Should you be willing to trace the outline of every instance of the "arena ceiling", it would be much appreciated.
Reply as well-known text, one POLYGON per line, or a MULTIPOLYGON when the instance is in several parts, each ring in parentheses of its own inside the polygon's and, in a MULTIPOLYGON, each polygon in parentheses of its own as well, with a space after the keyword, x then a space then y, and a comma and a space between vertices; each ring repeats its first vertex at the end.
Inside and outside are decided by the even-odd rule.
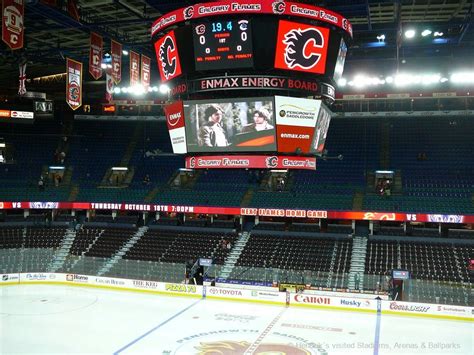
MULTIPOLYGON (((463 66, 472 69, 474 53, 473 5, 471 0, 326 0, 312 3, 338 12, 349 18, 354 27, 354 42, 350 50, 346 64, 346 73, 365 71, 384 74, 388 71, 394 71, 400 67, 411 68, 435 66, 444 70, 455 65, 463 66), (425 29, 443 33, 439 38, 417 36, 409 41, 402 35, 397 42, 397 35, 410 28, 416 29, 419 34, 425 29), (386 36, 384 42, 376 38, 382 35, 386 36)), ((124 44, 124 48, 148 55, 155 60, 150 38, 150 24, 162 14, 185 5, 206 1, 121 0, 77 0, 80 13, 80 21, 74 20, 66 10, 66 1, 56 0, 63 7, 54 7, 47 5, 41 0, 26 0, 25 15, 25 49, 12 51, 2 43, 0 47, 0 68, 1 92, 7 89, 16 90, 18 75, 18 61, 24 57, 28 62, 27 77, 31 78, 65 72, 65 58, 70 57, 88 63, 89 33, 93 31, 103 35, 105 49, 110 49, 110 39, 115 39, 124 44)), ((93 82, 88 75, 84 75, 90 86, 101 84, 103 81, 93 82)), ((39 89, 49 92, 48 85, 43 85, 39 89)), ((124 67, 128 66, 128 59, 124 57, 124 67)))

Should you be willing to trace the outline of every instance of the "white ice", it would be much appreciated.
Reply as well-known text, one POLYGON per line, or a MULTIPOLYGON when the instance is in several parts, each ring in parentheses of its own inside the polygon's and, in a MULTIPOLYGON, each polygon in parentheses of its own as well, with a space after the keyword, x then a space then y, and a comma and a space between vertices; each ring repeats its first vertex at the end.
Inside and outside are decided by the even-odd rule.
POLYGON ((137 354, 296 354, 378 354, 382 355, 473 354, 474 336, 474 323, 468 322, 389 316, 351 312, 313 310, 305 308, 283 307, 154 295, 130 292, 66 286, 36 285, 16 285, 0 287, 0 354, 70 354, 74 353, 137 354))

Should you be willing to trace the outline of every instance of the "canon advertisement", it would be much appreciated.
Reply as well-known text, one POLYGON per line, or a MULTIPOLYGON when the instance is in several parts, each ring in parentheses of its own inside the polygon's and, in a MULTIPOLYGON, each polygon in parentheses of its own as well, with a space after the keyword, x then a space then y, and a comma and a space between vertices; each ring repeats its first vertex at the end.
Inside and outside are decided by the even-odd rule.
POLYGON ((164 107, 167 124, 171 142, 172 144, 174 154, 183 154, 187 153, 186 144, 185 122, 185 118, 183 110, 183 101, 177 101, 164 107))
POLYGON ((273 98, 246 98, 208 101, 184 101, 184 114, 186 118, 186 135, 188 152, 233 152, 256 151, 276 151, 273 98))
POLYGON ((275 106, 277 129, 277 143, 279 152, 292 153, 307 153, 311 152, 311 145, 317 124, 318 116, 321 106, 321 100, 317 100, 297 98, 279 96, 275 96, 275 106))

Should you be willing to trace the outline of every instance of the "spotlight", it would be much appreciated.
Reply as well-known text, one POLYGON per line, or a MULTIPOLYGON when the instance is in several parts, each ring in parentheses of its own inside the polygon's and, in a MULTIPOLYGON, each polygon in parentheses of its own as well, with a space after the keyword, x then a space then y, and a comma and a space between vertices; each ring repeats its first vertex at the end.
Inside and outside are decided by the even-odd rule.
POLYGON ((389 84, 393 83, 394 80, 392 76, 389 76, 385 78, 385 81, 389 84))
POLYGON ((120 94, 121 92, 121 88, 119 87, 115 87, 114 90, 115 95, 116 94, 120 94))
POLYGON ((420 34, 424 37, 425 37, 431 34, 432 32, 431 30, 427 29, 425 30, 420 34))
POLYGON ((448 81, 449 79, 445 77, 444 77, 440 79, 440 82, 443 83, 448 81))
POLYGON ((386 37, 384 34, 382 34, 376 37, 379 42, 384 42, 386 37))
POLYGON ((101 63, 101 67, 102 69, 106 69, 107 68, 107 64, 105 63, 101 63))
POLYGON ((111 56, 109 52, 105 52, 104 57, 109 58, 111 56))
POLYGON ((440 37, 444 35, 444 33, 442 32, 434 32, 433 36, 436 37, 440 37))
POLYGON ((159 88, 160 93, 165 94, 169 92, 170 90, 170 89, 167 85, 163 84, 161 84, 159 88))
POLYGON ((124 50, 126 49, 122 50, 122 54, 126 56, 130 55, 129 54, 128 50, 124 50))
POLYGON ((405 31, 405 37, 409 39, 414 38, 416 34, 416 31, 412 29, 405 31))
POLYGON ((342 79, 339 79, 338 84, 338 86, 342 87, 346 86, 347 82, 348 81, 344 78, 340 78, 342 79))

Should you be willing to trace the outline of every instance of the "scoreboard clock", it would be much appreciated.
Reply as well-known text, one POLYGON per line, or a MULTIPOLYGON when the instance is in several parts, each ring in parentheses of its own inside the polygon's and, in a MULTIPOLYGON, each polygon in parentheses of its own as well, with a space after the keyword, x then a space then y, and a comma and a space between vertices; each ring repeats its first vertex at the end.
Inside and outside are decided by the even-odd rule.
POLYGON ((193 27, 193 36, 195 59, 195 67, 198 71, 227 69, 248 68, 253 67, 252 35, 251 30, 251 23, 247 20, 241 19, 239 20, 228 20, 222 21, 204 22, 197 24, 193 27))

